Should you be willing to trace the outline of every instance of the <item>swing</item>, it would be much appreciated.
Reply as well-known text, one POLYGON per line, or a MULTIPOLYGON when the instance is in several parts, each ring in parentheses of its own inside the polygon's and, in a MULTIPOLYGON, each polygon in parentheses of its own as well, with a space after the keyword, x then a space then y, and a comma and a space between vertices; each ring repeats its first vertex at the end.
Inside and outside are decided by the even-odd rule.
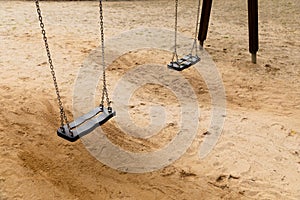
POLYGON ((177 49, 177 29, 178 9, 178 0, 175 0, 175 42, 173 55, 172 60, 167 66, 168 66, 168 68, 179 71, 181 71, 199 62, 200 60, 200 58, 197 53, 198 52, 197 41, 197 34, 199 17, 200 9, 200 0, 199 1, 198 6, 198 10, 196 23, 195 34, 193 45, 190 53, 186 55, 179 59, 178 60, 177 49), (193 52, 195 48, 195 55, 193 55, 193 52), (176 60, 173 59, 177 58, 176 59, 176 60))
POLYGON ((43 22, 42 18, 41 11, 39 4, 39 0, 36 0, 35 2, 39 20, 43 38, 45 45, 47 55, 56 93, 60 111, 61 126, 57 129, 57 135, 71 142, 78 140, 80 136, 81 137, 89 133, 99 126, 103 124, 116 115, 116 112, 112 109, 111 105, 111 101, 109 100, 108 91, 106 85, 105 67, 104 50, 104 36, 103 17, 102 0, 99 0, 100 23, 102 55, 103 79, 102 97, 100 105, 92 110, 86 114, 76 119, 72 122, 68 122, 61 99, 53 65, 49 47, 43 22), (104 97, 107 102, 107 107, 104 107, 104 97))

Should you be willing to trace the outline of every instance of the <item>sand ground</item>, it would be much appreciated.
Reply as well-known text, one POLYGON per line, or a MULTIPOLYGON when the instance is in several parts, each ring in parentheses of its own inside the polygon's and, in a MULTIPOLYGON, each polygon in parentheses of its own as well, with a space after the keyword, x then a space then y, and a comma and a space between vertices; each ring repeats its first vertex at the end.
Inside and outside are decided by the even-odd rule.
MULTIPOLYGON (((59 125, 58 111, 52 82, 44 51, 34 3, 30 1, 0 1, 0 64, 2 71, 0 75, 0 199, 31 199, 154 199, 288 199, 295 200, 300 199, 300 76, 299 60, 300 34, 299 28, 300 6, 299 0, 280 0, 259 1, 259 15, 260 47, 257 64, 251 64, 248 48, 246 1, 238 0, 214 1, 208 36, 205 47, 212 57, 222 76, 226 92, 227 108, 226 121, 222 135, 215 148, 205 159, 199 160, 197 156, 198 147, 206 130, 206 126, 200 127, 197 138, 184 156, 168 167, 151 173, 135 174, 120 172, 102 164, 89 154, 81 142, 69 143, 57 137, 55 131, 59 125)), ((68 116, 72 116, 72 88, 81 65, 91 51, 97 48, 99 43, 97 22, 98 18, 97 2, 41 2, 58 79, 68 116)), ((125 31, 141 27, 156 27, 173 28, 173 1, 159 0, 157 1, 114 1, 105 2, 105 15, 106 37, 112 37, 125 31)), ((143 50, 135 52, 129 52, 114 62, 113 70, 108 70, 109 88, 124 71, 135 66, 137 61, 146 64, 157 57, 156 50, 143 50)), ((189 37, 193 35, 196 1, 187 0, 180 3, 179 31, 189 37)), ((205 114, 210 112, 210 95, 201 77, 195 77, 192 68, 182 72, 195 88, 197 97, 205 114)), ((116 144, 134 150, 153 145, 153 141, 141 145, 138 140, 131 140, 115 131, 113 120, 104 126, 110 139, 116 144)), ((147 103, 158 93, 168 93, 162 89, 153 86, 140 91, 141 95, 136 97, 147 103)), ((175 100, 167 95, 163 95, 155 99, 166 104, 173 104, 175 100)), ((132 106, 132 117, 147 116, 139 111, 139 106, 132 106)), ((167 64, 167 60, 159 60, 159 64, 167 64)), ((162 145, 156 140, 156 145, 162 145)))

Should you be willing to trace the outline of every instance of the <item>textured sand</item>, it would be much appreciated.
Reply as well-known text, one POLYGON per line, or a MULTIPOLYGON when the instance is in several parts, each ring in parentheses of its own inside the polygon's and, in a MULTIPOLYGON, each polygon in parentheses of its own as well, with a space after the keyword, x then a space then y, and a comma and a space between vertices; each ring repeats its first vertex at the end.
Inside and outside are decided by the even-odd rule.
MULTIPOLYGON (((260 49, 258 53, 258 64, 251 64, 248 48, 246 1, 238 0, 219 1, 214 1, 208 37, 205 45, 222 75, 226 92, 227 112, 223 133, 215 148, 205 159, 199 160, 197 153, 206 131, 210 112, 210 96, 204 82, 200 76, 196 76, 193 68, 182 72, 194 88, 203 113, 197 137, 184 156, 168 167, 154 172, 142 174, 133 174, 121 172, 104 165, 92 157, 81 142, 69 143, 57 137, 55 132, 59 124, 58 112, 53 85, 43 46, 34 3, 30 1, 0 1, 0 65, 2 70, 0 76, 0 199, 44 199, 210 199, 300 199, 300 86, 299 49, 300 45, 299 14, 300 2, 296 0, 278 1, 280 0, 259 1, 259 11, 260 49)), ((71 119, 73 85, 81 65, 91 52, 99 46, 97 21, 98 17, 97 2, 71 2, 45 2, 41 3, 58 79, 67 113, 71 119)), ((106 37, 113 37, 125 31, 141 27, 156 27, 173 28, 173 1, 129 1, 105 2, 105 15, 106 37)), ((171 53, 151 49, 127 53, 116 60, 108 72, 109 88, 128 70, 139 64, 153 63, 166 64, 171 53)), ((170 92, 154 85, 141 88, 130 104, 131 113, 137 124, 146 125, 148 118, 145 106, 157 102, 167 105, 176 105, 176 99, 170 92)), ((176 126, 166 129, 164 140, 157 138, 141 140, 126 136, 118 131, 113 120, 103 126, 112 142, 130 151, 148 151, 160 147, 171 138, 176 126)), ((194 30, 194 23, 196 2, 190 0, 180 2, 179 15, 179 32, 191 38, 194 30)))

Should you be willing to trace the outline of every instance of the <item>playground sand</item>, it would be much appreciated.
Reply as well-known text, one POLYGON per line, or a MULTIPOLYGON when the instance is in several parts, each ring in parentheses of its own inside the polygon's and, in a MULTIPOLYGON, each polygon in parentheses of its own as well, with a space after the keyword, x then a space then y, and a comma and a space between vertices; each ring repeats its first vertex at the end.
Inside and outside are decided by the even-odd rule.
MULTIPOLYGON (((66 200, 83 199, 242 199, 300 199, 300 86, 299 49, 300 45, 299 18, 299 0, 276 1, 259 1, 259 15, 260 47, 256 64, 251 64, 248 49, 246 0, 214 1, 208 37, 204 47, 212 57, 222 77, 226 92, 227 112, 223 132, 216 146, 210 154, 203 159, 198 159, 198 149, 206 131, 211 107, 209 93, 201 76, 196 76, 193 67, 181 72, 195 89, 203 114, 196 139, 184 155, 170 166, 150 173, 134 174, 121 172, 104 165, 89 154, 81 141, 70 143, 56 136, 56 130, 59 125, 57 102, 40 32, 34 3, 30 1, 0 1, 1 8, 0 19, 0 65, 2 70, 0 76, 0 200, 23 199, 62 199, 66 200)), ((72 105, 73 87, 80 67, 92 51, 99 46, 97 21, 98 17, 97 2, 73 2, 42 2, 41 4, 61 93, 69 118, 72 116, 72 105)), ((111 38, 125 31, 141 27, 154 27, 173 28, 173 1, 129 1, 105 2, 105 32, 107 37, 111 38)), ((128 70, 139 64, 155 63, 165 65, 173 53, 150 49, 129 52, 117 59, 108 73, 109 89, 128 70)), ((171 93, 151 84, 132 99, 131 104, 132 118, 142 125, 147 123, 148 115, 137 102, 142 101, 147 106, 150 100, 162 102, 167 105, 177 105, 171 93)), ((103 126, 109 139, 114 143, 130 151, 140 151, 163 146, 165 141, 155 140, 148 142, 130 138, 123 134, 116 132, 115 121, 111 120, 103 126)), ((188 37, 193 37, 196 3, 192 1, 182 1, 179 5, 179 32, 188 37)))

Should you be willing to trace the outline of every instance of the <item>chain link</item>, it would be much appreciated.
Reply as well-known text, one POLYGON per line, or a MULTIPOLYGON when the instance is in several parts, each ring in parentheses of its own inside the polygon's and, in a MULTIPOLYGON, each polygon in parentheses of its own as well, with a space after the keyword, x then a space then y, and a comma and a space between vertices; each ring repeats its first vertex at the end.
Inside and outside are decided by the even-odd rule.
POLYGON ((59 106, 60 111, 61 127, 63 127, 64 123, 65 122, 68 126, 69 130, 70 129, 67 117, 65 113, 59 92, 59 90, 56 77, 52 60, 48 42, 44 25, 40 7, 39 5, 39 1, 37 0, 35 2, 39 20, 42 34, 45 45, 46 53, 47 53, 48 61, 50 67, 51 73, 53 80, 54 86, 56 91, 57 99, 59 106))
POLYGON ((104 31, 103 14, 103 9, 102 0, 99 0, 99 5, 100 21, 100 25, 101 43, 101 50, 102 58, 103 76, 103 83, 102 94, 100 106, 103 107, 104 105, 104 98, 106 99, 108 108, 110 111, 111 107, 111 102, 109 98, 106 82, 106 74, 105 70, 106 70, 105 58, 105 54, 104 37, 104 31))

